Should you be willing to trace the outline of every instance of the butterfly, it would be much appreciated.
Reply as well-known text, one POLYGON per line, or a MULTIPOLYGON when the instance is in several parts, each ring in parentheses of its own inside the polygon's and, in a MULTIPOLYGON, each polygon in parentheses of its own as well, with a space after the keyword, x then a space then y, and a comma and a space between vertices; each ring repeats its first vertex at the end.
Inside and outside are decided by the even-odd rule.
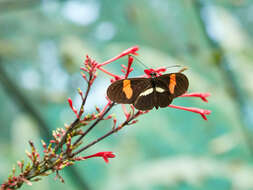
POLYGON ((173 99, 183 94, 187 91, 189 84, 188 80, 186 76, 180 72, 176 73, 172 73, 166 74, 159 76, 156 75, 156 73, 151 73, 151 78, 129 78, 116 81, 109 86, 107 90, 107 95, 110 100, 117 103, 124 104, 133 104, 134 107, 139 110, 150 110, 155 107, 156 109, 166 107, 171 103, 173 99))

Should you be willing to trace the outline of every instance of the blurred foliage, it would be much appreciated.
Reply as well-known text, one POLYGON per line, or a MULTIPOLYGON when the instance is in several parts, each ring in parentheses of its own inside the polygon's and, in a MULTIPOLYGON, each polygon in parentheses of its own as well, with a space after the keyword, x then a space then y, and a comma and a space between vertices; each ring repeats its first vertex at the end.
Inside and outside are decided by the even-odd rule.
MULTIPOLYGON (((28 140, 32 139, 39 146, 40 138, 49 139, 47 130, 52 130, 72 121, 74 117, 67 103, 67 97, 73 97, 76 105, 80 104, 76 89, 79 87, 85 91, 85 86, 80 74, 79 68, 87 54, 99 61, 104 61, 132 45, 140 45, 140 58, 147 66, 154 67, 181 64, 190 68, 185 72, 190 81, 189 92, 208 92, 212 94, 207 104, 195 99, 177 99, 174 104, 206 108, 213 111, 206 123, 200 116, 179 110, 167 109, 153 110, 147 115, 143 116, 137 124, 124 130, 89 149, 87 154, 102 151, 113 151, 118 156, 106 166, 103 161, 94 159, 85 161, 77 167, 79 179, 71 178, 73 170, 64 170, 65 184, 55 181, 52 176, 30 187, 24 186, 23 189, 83 189, 82 184, 87 184, 90 189, 116 189, 128 190, 143 189, 158 190, 171 189, 175 190, 206 189, 253 189, 253 141, 252 137, 253 123, 253 55, 252 43, 253 29, 253 3, 249 0, 132 0, 126 1, 106 0, 102 1, 94 0, 81 1, 61 0, 44 1, 34 0, 0 0, 0 119, 1 123, 0 144, 0 181, 6 178, 14 162, 25 157, 24 150, 28 148, 28 140)), ((94 111, 94 104, 101 106, 105 104, 104 97, 110 79, 100 72, 88 102, 86 112, 94 111)), ((95 130, 89 140, 110 127, 109 121, 95 130)), ((120 73, 120 64, 127 62, 123 59, 107 67, 113 71, 120 73)), ((141 75, 143 68, 136 61, 135 70, 130 77, 141 75)), ((120 107, 113 110, 121 117, 120 107)))

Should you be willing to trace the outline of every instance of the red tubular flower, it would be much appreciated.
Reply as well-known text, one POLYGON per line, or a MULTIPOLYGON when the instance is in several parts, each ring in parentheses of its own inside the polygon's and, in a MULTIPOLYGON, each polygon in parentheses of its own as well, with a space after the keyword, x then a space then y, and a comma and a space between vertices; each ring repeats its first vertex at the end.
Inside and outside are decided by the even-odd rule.
POLYGON ((128 62, 128 66, 126 70, 125 79, 129 77, 128 76, 131 71, 131 66, 133 62, 133 57, 131 56, 129 56, 128 62))
POLYGON ((71 98, 68 98, 68 102, 70 107, 75 114, 78 119, 79 117, 79 116, 77 112, 77 111, 73 105, 71 98))
POLYGON ((202 99, 203 101, 208 102, 208 100, 206 98, 210 96, 210 93, 186 93, 188 94, 184 94, 181 96, 179 97, 198 97, 202 99))
POLYGON ((81 97, 82 101, 83 99, 83 93, 81 89, 79 88, 78 87, 78 92, 81 97))
POLYGON ((24 164, 24 162, 18 161, 17 160, 17 164, 20 169, 23 170, 24 164))
POLYGON ((20 179, 28 185, 31 186, 32 184, 30 181, 23 177, 20 177, 20 179))
POLYGON ((154 73, 154 69, 145 69, 144 72, 146 75, 150 76, 151 73, 154 73))
POLYGON ((88 159, 94 157, 102 157, 106 163, 109 163, 109 158, 114 158, 115 156, 116 155, 112 153, 114 152, 107 151, 109 152, 99 152, 95 154, 89 156, 83 157, 76 157, 75 160, 83 160, 88 159))
POLYGON ((133 114, 135 111, 135 107, 131 104, 130 106, 133 114))
POLYGON ((108 102, 104 108, 103 107, 102 111, 99 112, 99 116, 102 116, 105 111, 110 105, 112 103, 110 99, 109 101, 109 98, 107 98, 108 102))
MULTIPOLYGON (((103 66, 113 62, 119 59, 124 56, 133 54, 134 55, 139 55, 135 52, 139 50, 139 47, 138 46, 134 46, 124 51, 117 56, 115 56, 115 57, 104 62, 100 64, 98 64, 97 63, 96 68, 109 75, 115 78, 115 80, 119 80, 125 78, 120 76, 119 76, 112 73, 101 67, 103 66)), ((131 69, 130 68, 133 61, 133 59, 130 55, 129 58, 128 67, 129 67, 126 72, 125 76, 128 76, 131 71, 131 69)))
POLYGON ((149 77, 151 77, 151 73, 155 73, 159 75, 159 76, 163 74, 162 73, 166 71, 167 69, 164 67, 160 67, 155 69, 150 68, 152 69, 146 69, 144 70, 145 74, 149 77))
POLYGON ((192 112, 200 114, 203 118, 204 120, 208 120, 207 119, 206 115, 208 115, 212 112, 210 110, 206 110, 198 108, 189 107, 185 107, 173 105, 169 105, 168 107, 179 109, 192 112))
POLYGON ((112 73, 101 67, 99 68, 97 68, 106 74, 111 76, 115 78, 115 80, 119 80, 123 77, 121 77, 112 73))
POLYGON ((130 117, 130 115, 127 110, 124 104, 120 104, 122 105, 122 109, 126 118, 127 121, 130 117))
POLYGON ((86 72, 89 72, 89 70, 83 67, 80 68, 80 69, 86 72))
POLYGON ((100 67, 108 64, 119 59, 124 56, 132 54, 135 55, 139 55, 135 52, 139 50, 139 47, 138 46, 134 46, 122 52, 117 56, 113 57, 113 58, 102 63, 97 65, 97 68, 100 69, 100 67))
POLYGON ((111 128, 115 129, 116 128, 117 120, 116 118, 113 118, 113 127, 111 128))

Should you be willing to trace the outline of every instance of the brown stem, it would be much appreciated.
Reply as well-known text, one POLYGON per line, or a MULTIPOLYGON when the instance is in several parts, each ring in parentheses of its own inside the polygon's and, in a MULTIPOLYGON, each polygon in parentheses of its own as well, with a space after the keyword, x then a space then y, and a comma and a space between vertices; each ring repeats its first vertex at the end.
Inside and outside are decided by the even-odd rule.
POLYGON ((130 121, 131 121, 136 118, 137 115, 138 117, 138 112, 135 114, 129 119, 122 123, 119 127, 115 128, 114 128, 110 131, 101 137, 95 140, 89 144, 78 150, 71 155, 71 157, 73 157, 85 150, 92 146, 93 145, 97 143, 107 137, 120 130, 126 125, 128 125, 130 121))
POLYGON ((79 111, 79 115, 78 113, 79 119, 82 115, 83 111, 82 110, 85 104, 90 90, 91 86, 92 74, 90 74, 88 82, 88 86, 83 100, 79 111))
POLYGON ((73 146, 77 145, 93 128, 97 125, 110 110, 115 104, 116 103, 111 103, 113 104, 110 104, 106 111, 89 127, 74 143, 73 146))
MULTIPOLYGON (((129 120, 127 120, 118 127, 114 129, 113 129, 109 132, 101 137, 97 139, 91 143, 87 145, 71 155, 65 154, 65 159, 73 158, 76 155, 93 145, 119 130, 124 126, 128 124, 131 121, 137 116, 137 112, 136 114, 132 116, 129 120)), ((110 104, 106 111, 86 130, 85 133, 80 136, 73 145, 74 146, 84 138, 88 133, 89 132, 98 124, 111 109, 115 104, 116 103, 111 103, 113 104, 110 104)), ((44 170, 39 173, 35 174, 34 173, 35 172, 29 172, 34 174, 26 177, 28 180, 40 175, 41 174, 45 173, 45 172, 50 170, 53 169, 54 165, 51 165, 50 167, 42 169, 44 170)), ((44 165, 43 163, 40 165, 44 165)), ((75 123, 74 121, 73 123, 75 123)))
POLYGON ((72 132, 76 125, 79 124, 80 120, 80 118, 83 112, 82 110, 86 102, 91 86, 91 84, 92 74, 89 75, 88 85, 85 95, 80 108, 78 116, 79 116, 70 126, 62 138, 58 145, 55 146, 55 152, 57 152, 63 145, 66 141, 67 137, 68 134, 72 132))
MULTIPOLYGON (((0 82, 5 89, 8 94, 12 97, 18 107, 19 107, 24 111, 31 115, 31 117, 35 119, 40 127, 39 128, 40 132, 43 136, 45 138, 49 141, 51 133, 48 126, 45 121, 42 117, 40 113, 33 106, 31 101, 27 99, 27 97, 23 94, 19 88, 10 78, 4 69, 3 64, 1 57, 0 58, 0 82)), ((77 188, 89 189, 88 185, 86 183, 84 178, 80 176, 77 170, 73 167, 69 168, 66 168, 76 183, 77 188)), ((21 185, 16 188, 16 189, 20 187, 21 187, 21 185)))

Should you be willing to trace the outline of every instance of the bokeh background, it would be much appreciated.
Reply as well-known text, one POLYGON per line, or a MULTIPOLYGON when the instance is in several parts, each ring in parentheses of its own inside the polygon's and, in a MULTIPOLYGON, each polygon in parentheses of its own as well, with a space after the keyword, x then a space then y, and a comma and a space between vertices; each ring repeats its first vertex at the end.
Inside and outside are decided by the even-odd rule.
MULTIPOLYGON (((126 128, 89 149, 84 155, 95 153, 101 151, 113 151, 117 156, 107 165, 100 159, 90 159, 62 172, 66 182, 62 184, 52 176, 46 177, 40 182, 34 184, 30 187, 25 185, 20 189, 64 189, 75 190, 80 189, 95 190, 193 190, 223 189, 242 190, 253 189, 253 63, 253 48, 252 43, 253 27, 253 4, 251 0, 130 0, 126 1, 112 0, 84 0, 0 0, 0 135, 0 181, 6 180, 14 163, 25 158, 25 150, 29 148, 27 141, 32 139, 39 148, 41 139, 47 140, 51 131, 73 121, 74 116, 67 103, 67 98, 71 97, 78 108, 80 102, 76 88, 86 89, 79 69, 87 53, 99 62, 105 61, 131 46, 136 45, 140 46, 139 57, 148 67, 155 67, 181 64, 190 68, 185 72, 190 82, 189 92, 210 92, 209 103, 205 103, 198 99, 190 98, 177 98, 173 104, 213 110, 207 122, 196 114, 170 108, 155 110, 141 117, 136 125, 126 128)), ((106 102, 104 98, 110 78, 100 72, 88 100, 86 113, 93 112, 95 105, 102 107, 106 102)), ((92 132, 86 142, 96 138, 111 127, 111 122, 107 121, 92 132)), ((120 64, 128 62, 126 58, 106 67, 113 72, 120 74, 120 64)), ((143 67, 136 62, 130 77, 143 75, 143 67)), ((123 118, 120 107, 113 110, 119 118, 123 118)))

